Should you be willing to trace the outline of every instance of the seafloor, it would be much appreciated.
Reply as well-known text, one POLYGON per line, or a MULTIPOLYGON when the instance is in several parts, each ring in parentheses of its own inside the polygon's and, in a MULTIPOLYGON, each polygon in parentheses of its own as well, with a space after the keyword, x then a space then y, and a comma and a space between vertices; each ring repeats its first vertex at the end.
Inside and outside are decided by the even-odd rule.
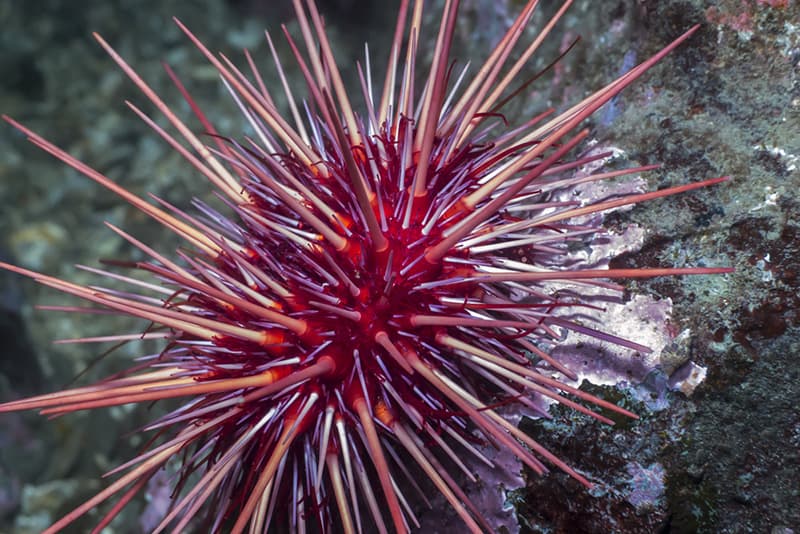
MULTIPOLYGON (((800 531, 800 386, 798 194, 800 187, 800 9, 797 0, 614 0, 602 2, 578 0, 529 71, 536 72, 578 35, 582 39, 552 75, 536 84, 508 115, 534 114, 549 104, 562 109, 658 49, 696 22, 703 26, 696 35, 593 119, 593 138, 623 151, 632 163, 664 163, 664 168, 646 176, 652 189, 728 174, 733 180, 721 186, 639 206, 606 221, 616 229, 637 225, 646 230, 643 248, 614 259, 615 266, 733 265, 733 275, 628 283, 630 294, 673 303, 671 318, 662 328, 678 336, 646 379, 622 388, 583 386, 642 415, 612 429, 559 409, 552 421, 524 421, 525 429, 598 484, 590 494, 558 472, 544 478, 528 477, 527 486, 511 495, 518 515, 508 528, 522 532, 618 533, 786 533, 800 531), (706 377, 693 391, 670 388, 687 369, 705 369, 706 377)), ((0 111, 19 120, 136 193, 153 192, 180 206, 208 193, 207 183, 194 174, 126 109, 123 100, 145 101, 92 40, 91 31, 102 33, 181 113, 188 113, 159 64, 165 59, 186 79, 199 103, 227 132, 241 121, 214 74, 169 19, 175 14, 213 47, 234 56, 245 46, 268 64, 263 27, 279 35, 279 22, 292 19, 288 1, 41 0, 0 0, 0 111)), ((133 252, 102 223, 108 220, 167 252, 179 243, 114 196, 26 143, 10 126, 0 125, 0 259, 83 283, 91 279, 75 263, 96 265, 97 258, 129 258, 133 252)), ((153 416, 148 410, 124 407, 47 420, 30 413, 0 415, 0 534, 34 534, 101 487, 97 475, 130 456, 143 441, 130 432, 153 416)), ((136 331, 128 319, 87 317, 34 310, 33 305, 69 302, 47 289, 0 272, 0 400, 58 389, 89 367, 81 382, 122 369, 142 348, 124 348, 100 359, 102 347, 50 344, 53 339, 136 331)), ((342 65, 354 63, 365 39, 373 42, 373 58, 384 58, 394 10, 377 1, 327 0, 324 9, 342 65)), ((457 58, 483 57, 523 1, 463 0, 457 58)), ((153 505, 142 500, 133 503, 106 532, 139 533, 153 505)), ((531 29, 538 28, 559 3, 544 0, 531 29)), ((85 532, 100 516, 93 513, 70 532, 85 532)))

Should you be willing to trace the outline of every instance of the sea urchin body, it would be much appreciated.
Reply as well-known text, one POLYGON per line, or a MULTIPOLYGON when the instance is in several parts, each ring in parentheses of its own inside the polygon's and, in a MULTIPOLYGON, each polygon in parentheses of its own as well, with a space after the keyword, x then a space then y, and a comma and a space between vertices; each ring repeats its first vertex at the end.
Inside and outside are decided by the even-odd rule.
POLYGON ((533 406, 531 397, 544 396, 611 423, 580 402, 636 416, 564 383, 575 375, 541 349, 571 330, 638 351, 646 348, 581 322, 581 286, 617 287, 604 279, 728 272, 725 268, 574 270, 559 262, 570 241, 589 239, 600 229, 573 221, 582 216, 711 185, 723 178, 607 200, 556 201, 553 194, 578 184, 651 170, 652 166, 577 175, 575 171, 608 155, 571 155, 588 132, 577 129, 585 119, 693 33, 693 28, 650 59, 559 115, 549 110, 509 130, 499 112, 517 74, 568 7, 568 1, 512 65, 509 58, 537 4, 530 1, 477 72, 456 77, 448 59, 459 3, 446 0, 430 69, 419 89, 415 68, 424 3, 402 1, 384 83, 376 92, 369 68, 360 71, 365 112, 355 113, 342 82, 315 3, 295 1, 305 52, 285 33, 308 87, 308 100, 298 105, 276 60, 292 118, 283 118, 248 54, 249 76, 225 57, 212 54, 185 26, 175 21, 214 66, 252 128, 252 137, 221 137, 170 69, 169 73, 212 141, 206 146, 99 35, 96 39, 178 132, 176 138, 131 103, 130 107, 216 188, 230 215, 195 200, 199 215, 191 215, 159 199, 147 203, 8 117, 36 145, 108 188, 186 240, 192 249, 170 259, 116 227, 109 226, 150 258, 133 266, 148 279, 94 269, 134 288, 134 292, 86 287, 10 265, 1 266, 98 306, 64 309, 91 313, 120 312, 152 322, 146 333, 82 339, 86 342, 151 338, 164 340, 163 351, 140 359, 129 371, 92 385, 0 405, 0 411, 39 409, 47 415, 179 397, 186 402, 147 427, 159 432, 147 450, 113 472, 123 475, 47 530, 56 532, 108 499, 116 501, 97 528, 102 528, 170 461, 180 462, 172 505, 157 530, 183 531, 204 519, 204 529, 261 532, 278 523, 292 531, 407 532, 418 523, 406 495, 413 472, 423 473, 474 533, 491 529, 447 469, 458 469, 471 479, 470 462, 491 463, 476 444, 507 448, 535 473, 554 465, 588 487, 590 482, 500 415, 498 403, 533 406))

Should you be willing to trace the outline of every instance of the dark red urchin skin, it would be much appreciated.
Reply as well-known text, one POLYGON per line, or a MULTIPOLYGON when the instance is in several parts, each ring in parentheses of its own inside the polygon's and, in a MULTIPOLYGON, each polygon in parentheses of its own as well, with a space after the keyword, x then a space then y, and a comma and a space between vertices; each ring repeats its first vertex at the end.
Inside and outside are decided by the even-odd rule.
MULTIPOLYGON (((414 167, 403 168, 394 143, 386 132, 370 141, 369 153, 385 153, 375 180, 382 204, 374 197, 371 203, 387 240, 386 249, 376 252, 369 239, 358 233, 348 233, 348 245, 339 251, 323 240, 308 247, 284 240, 260 224, 248 224, 242 233, 250 262, 263 272, 286 277, 286 285, 292 295, 288 305, 291 316, 309 323, 309 333, 291 334, 260 347, 229 337, 216 339, 216 345, 247 355, 227 363, 250 365, 254 374, 262 364, 287 355, 301 355, 298 369, 328 358, 334 369, 296 391, 302 396, 319 395, 320 399, 305 416, 306 421, 320 421, 327 407, 343 403, 353 411, 354 404, 365 397, 386 422, 395 418, 387 404, 413 410, 432 428, 437 429, 440 421, 451 421, 457 416, 450 401, 398 358, 388 358, 378 339, 393 339, 400 353, 415 352, 428 366, 453 365, 466 384, 471 382, 469 371, 456 363, 456 357, 429 357, 430 349, 447 328, 414 325, 413 317, 447 310, 440 301, 444 296, 466 301, 479 289, 469 284, 436 291, 418 289, 417 285, 437 280, 471 276, 478 272, 467 263, 429 263, 424 257, 426 251, 441 241, 442 234, 465 218, 464 210, 455 210, 425 234, 417 221, 404 228, 400 211, 409 192, 399 187, 402 174, 413 176, 414 167), (400 398, 381 398, 381 382, 389 381, 400 398), (326 261, 334 269, 325 277, 326 261)), ((429 195, 415 199, 409 221, 425 220, 434 209, 453 210, 461 196, 474 190, 484 174, 474 171, 493 155, 490 146, 469 146, 429 180, 429 195)), ((314 167, 306 167, 286 155, 281 160, 296 178, 312 190, 327 190, 329 194, 320 198, 350 222, 360 218, 352 190, 339 186, 346 180, 340 159, 330 154, 324 165, 333 172, 324 182, 314 167)), ((273 219, 295 220, 296 214, 284 206, 275 204, 267 189, 254 182, 246 190, 253 203, 240 209, 273 219)), ((232 307, 219 307, 214 311, 220 318, 240 324, 251 324, 256 318, 232 307)), ((229 276, 240 277, 235 261, 224 253, 215 260, 218 268, 229 276)), ((246 169, 251 177, 271 180, 258 169, 259 160, 253 154, 246 169)), ((215 380, 240 375, 246 368, 238 367, 235 373, 211 372, 198 380, 215 380)), ((251 403, 243 409, 255 420, 270 404, 251 403)), ((515 336, 487 329, 484 335, 504 340, 515 336)), ((366 176, 371 161, 366 157, 355 158, 366 176)), ((254 461, 268 456, 263 445, 252 453, 254 461)), ((238 436, 246 426, 240 420, 231 436, 238 436)), ((201 297, 205 309, 214 310, 214 302, 201 297)), ((467 252, 453 252, 449 257, 467 259, 467 252)), ((251 476, 241 482, 246 489, 254 483, 251 476)), ((229 508, 233 512, 243 504, 234 501, 229 508)), ((278 436, 274 434, 263 441, 268 444, 278 436)), ((403 126, 414 127, 409 121, 403 121, 403 126)), ((279 378, 290 375, 285 370, 279 378)))
MULTIPOLYGON (((475 272, 468 267, 436 264, 424 262, 424 254, 431 245, 438 243, 443 232, 464 218, 461 211, 433 227, 432 231, 423 235, 421 223, 412 223, 405 229, 393 206, 401 206, 407 192, 398 190, 400 163, 396 153, 389 149, 396 143, 381 140, 372 142, 372 153, 377 153, 376 142, 380 142, 389 157, 381 162, 379 179, 382 205, 373 197, 372 205, 376 218, 382 220, 388 246, 378 253, 364 235, 350 233, 346 250, 336 250, 327 242, 314 243, 312 251, 278 239, 247 243, 257 265, 266 269, 277 265, 292 277, 286 282, 293 295, 291 303, 294 312, 308 318, 315 332, 327 332, 325 339, 345 340, 368 354, 376 350, 374 336, 383 330, 393 334, 409 328, 412 314, 429 312, 439 302, 432 293, 413 289, 420 283, 448 277, 457 273, 475 272), (346 318, 314 307, 310 303, 322 299, 336 303, 328 305, 348 314, 346 318), (337 268, 319 285, 311 285, 310 280, 320 281, 320 273, 331 267, 337 268), (346 272, 347 280, 338 274, 346 272)), ((359 216, 352 207, 357 203, 350 190, 329 182, 344 181, 341 176, 346 172, 336 160, 325 163, 327 167, 334 169, 333 177, 328 178, 331 194, 323 198, 324 202, 355 221, 359 216)), ((435 208, 449 200, 438 185, 451 183, 453 177, 444 169, 431 181, 429 195, 415 200, 411 217, 412 222, 422 220, 432 207, 429 201, 436 200, 435 208)), ((312 188, 319 188, 319 178, 314 172, 293 162, 294 175, 312 188)), ((469 191, 482 175, 471 171, 472 166, 461 160, 459 179, 469 191)), ((275 213, 274 208, 251 191, 255 210, 275 213)), ((234 270, 221 256, 217 265, 233 274, 234 270)), ((254 236, 265 230, 255 225, 243 235, 254 236)), ((352 369, 352 360, 343 356, 342 368, 352 369)), ((367 175, 369 160, 359 159, 363 172, 367 175)), ((297 216, 288 209, 283 215, 291 219, 297 216)), ((487 151, 469 148, 470 155, 487 151)), ((431 342, 432 334, 428 332, 418 342, 424 338, 431 342)), ((409 167, 404 174, 412 175, 415 168, 409 167)), ((465 296, 470 292, 464 287, 459 293, 465 296)), ((249 171, 257 176, 257 171, 251 167, 249 171)))
MULTIPOLYGON (((320 344, 328 342, 341 343, 341 347, 329 347, 315 357, 333 358, 334 371, 320 378, 324 401, 315 410, 320 413, 339 396, 352 405, 352 396, 360 393, 353 354, 358 352, 367 389, 374 392, 381 388, 375 383, 402 375, 405 384, 394 383, 399 390, 408 392, 413 387, 430 388, 420 377, 410 376, 396 360, 386 358, 386 352, 375 339, 379 332, 421 349, 424 344, 434 345, 437 328, 413 326, 411 318, 418 314, 432 313, 442 308, 438 296, 448 296, 466 299, 474 289, 467 287, 438 293, 414 289, 418 284, 444 278, 474 274, 475 270, 463 264, 429 264, 423 256, 430 246, 440 241, 442 232, 464 218, 462 211, 453 215, 424 235, 420 224, 413 223, 406 229, 391 206, 400 206, 406 192, 397 188, 401 168, 400 159, 385 136, 372 141, 372 153, 377 153, 376 143, 381 143, 388 157, 380 168, 380 188, 383 204, 379 207, 373 198, 374 215, 384 222, 383 229, 389 246, 377 253, 364 235, 350 234, 348 248, 339 252, 326 242, 314 243, 312 251, 278 239, 256 239, 265 229, 257 225, 245 231, 254 264, 266 272, 274 271, 276 266, 287 275, 287 286, 292 294, 290 305, 293 316, 307 320, 314 337, 309 339, 296 335, 275 347, 264 347, 273 354, 313 354, 320 344), (332 272, 327 279, 320 274, 326 267, 326 259, 333 259, 332 265, 346 274, 348 281, 332 272), (326 301, 332 311, 318 308, 320 300, 326 301)), ((449 200, 437 185, 451 184, 453 177, 444 169, 431 182, 429 196, 416 199, 410 220, 419 221, 431 209, 430 200, 436 200, 436 206, 449 200)), ((356 202, 349 189, 333 186, 324 202, 355 221, 360 215, 353 208, 356 202)), ((313 170, 293 162, 286 165, 293 170, 295 176, 313 188, 319 187, 319 178, 313 170)), ((471 190, 482 175, 470 171, 474 165, 459 160, 460 181, 464 189, 471 190)), ((279 213, 251 190, 254 210, 292 218, 296 215, 290 211, 279 213)), ((405 400, 428 420, 438 412, 423 405, 410 395, 405 400)), ((346 172, 337 160, 326 162, 326 166, 335 170, 328 182, 344 181, 341 175, 346 172)), ((237 272, 224 255, 217 258, 217 266, 232 276, 237 272)), ((468 147, 464 155, 476 158, 487 151, 487 147, 468 147)), ((245 348, 233 338, 218 340, 221 347, 245 348)), ((369 160, 357 159, 366 174, 369 160)), ((415 167, 405 169, 405 174, 412 175, 415 167)), ((221 314, 231 317, 230 310, 221 310, 221 314)), ((257 170, 252 167, 248 171, 257 176, 257 170)), ((442 397, 434 391, 428 391, 435 397, 442 397)))

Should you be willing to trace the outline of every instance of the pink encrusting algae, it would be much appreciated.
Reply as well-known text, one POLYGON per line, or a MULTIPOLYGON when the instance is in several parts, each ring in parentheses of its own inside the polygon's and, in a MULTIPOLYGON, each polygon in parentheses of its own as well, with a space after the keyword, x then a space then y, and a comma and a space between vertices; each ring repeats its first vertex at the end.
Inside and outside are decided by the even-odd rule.
POLYGON ((55 533, 107 500, 113 503, 95 531, 103 529, 167 464, 178 465, 171 505, 155 531, 182 531, 202 523, 203 531, 262 532, 277 524, 293 532, 408 532, 418 525, 408 492, 440 491, 472 533, 492 530, 455 480, 455 469, 474 480, 470 464, 492 462, 477 445, 506 448, 536 474, 555 466, 588 488, 592 483, 499 414, 498 405, 535 406, 533 398, 544 396, 611 424, 590 406, 637 416, 565 383, 575 375, 543 350, 571 330, 641 352, 648 348, 581 321, 581 310, 596 305, 581 299, 581 287, 623 288, 607 280, 726 272, 729 268, 572 269, 558 262, 571 242, 590 240, 603 229, 573 221, 586 215, 706 187, 727 180, 718 178, 612 199, 553 200, 554 193, 584 183, 652 171, 653 165, 578 175, 574 172, 609 155, 580 155, 576 149, 589 133, 579 127, 587 118, 695 32, 695 26, 652 57, 559 115, 550 109, 509 130, 499 112, 520 71, 570 5, 566 2, 536 37, 510 60, 537 3, 529 1, 479 69, 456 71, 449 61, 459 1, 445 0, 428 76, 416 72, 424 2, 402 0, 384 81, 376 84, 368 64, 359 70, 364 110, 354 112, 313 0, 294 0, 304 50, 285 32, 307 87, 307 101, 294 98, 279 62, 275 60, 291 112, 284 118, 248 53, 248 74, 212 52, 177 19, 176 23, 214 66, 256 135, 237 138, 220 135, 171 70, 169 74, 202 125, 202 134, 194 133, 98 34, 96 39, 178 133, 169 133, 130 102, 129 107, 211 182, 229 210, 228 216, 197 200, 195 216, 156 198, 148 203, 6 116, 31 142, 112 191, 184 239, 190 247, 170 259, 115 226, 107 225, 150 258, 132 265, 143 277, 92 268, 92 272, 132 286, 132 291, 83 286, 5 263, 2 267, 89 302, 95 307, 52 307, 73 313, 121 313, 152 322, 144 333, 76 339, 84 343, 144 339, 164 340, 161 352, 140 358, 128 371, 91 385, 0 404, 0 412, 33 409, 52 416, 83 410, 180 397, 184 403, 146 427, 158 433, 147 449, 111 473, 118 478, 45 531, 55 533), (413 473, 424 474, 428 481, 420 491, 413 473))

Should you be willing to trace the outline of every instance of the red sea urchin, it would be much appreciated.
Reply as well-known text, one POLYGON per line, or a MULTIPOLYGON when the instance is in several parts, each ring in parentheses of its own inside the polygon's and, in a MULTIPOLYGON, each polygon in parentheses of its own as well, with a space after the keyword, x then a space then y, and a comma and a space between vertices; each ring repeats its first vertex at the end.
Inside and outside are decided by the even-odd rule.
POLYGON ((529 405, 531 396, 545 396, 610 423, 572 398, 634 417, 631 413, 559 381, 574 375, 540 348, 570 329, 638 351, 646 348, 583 324, 578 316, 589 303, 579 297, 582 285, 617 287, 601 279, 729 272, 727 268, 575 270, 559 262, 571 240, 589 239, 600 229, 574 222, 577 217, 719 183, 724 177, 611 200, 557 201, 553 194, 581 183, 651 170, 648 166, 577 176, 574 171, 608 154, 569 156, 588 131, 574 132, 585 119, 693 33, 691 29, 653 57, 558 116, 550 110, 505 130, 498 111, 516 76, 571 2, 567 2, 511 66, 509 58, 537 4, 529 2, 483 65, 468 79, 463 73, 451 84, 450 49, 459 1, 445 1, 429 74, 418 91, 415 59, 424 3, 402 1, 385 80, 376 99, 369 67, 359 73, 365 101, 364 114, 353 112, 314 2, 294 0, 306 54, 286 35, 309 89, 302 113, 276 61, 291 108, 291 120, 280 115, 249 54, 249 78, 223 56, 215 56, 177 20, 177 24, 216 68, 256 135, 239 139, 220 136, 171 70, 167 70, 213 143, 207 147, 100 36, 96 39, 181 135, 176 139, 131 103, 130 107, 215 187, 236 218, 230 218, 196 200, 200 215, 191 215, 159 199, 148 204, 15 121, 5 118, 38 146, 108 188, 186 240, 193 249, 173 261, 117 228, 109 227, 151 258, 134 267, 159 283, 101 270, 95 272, 130 285, 140 293, 83 286, 2 263, 2 267, 95 304, 97 308, 63 307, 66 311, 123 313, 153 322, 145 333, 82 339, 86 342, 154 338, 166 343, 159 353, 141 358, 130 370, 96 384, 0 405, 0 411, 38 409, 51 416, 87 409, 181 397, 186 402, 147 427, 158 432, 148 450, 113 471, 126 473, 47 530, 55 533, 114 495, 117 499, 96 530, 103 528, 170 460, 179 463, 172 505, 157 530, 183 531, 201 514, 209 531, 261 532, 277 522, 293 530, 406 532, 417 522, 402 489, 410 468, 424 472, 473 533, 491 530, 445 467, 459 468, 470 478, 470 460, 490 462, 474 445, 481 442, 508 449, 537 474, 546 472, 545 462, 560 468, 588 487, 591 483, 498 414, 497 403, 529 405))

